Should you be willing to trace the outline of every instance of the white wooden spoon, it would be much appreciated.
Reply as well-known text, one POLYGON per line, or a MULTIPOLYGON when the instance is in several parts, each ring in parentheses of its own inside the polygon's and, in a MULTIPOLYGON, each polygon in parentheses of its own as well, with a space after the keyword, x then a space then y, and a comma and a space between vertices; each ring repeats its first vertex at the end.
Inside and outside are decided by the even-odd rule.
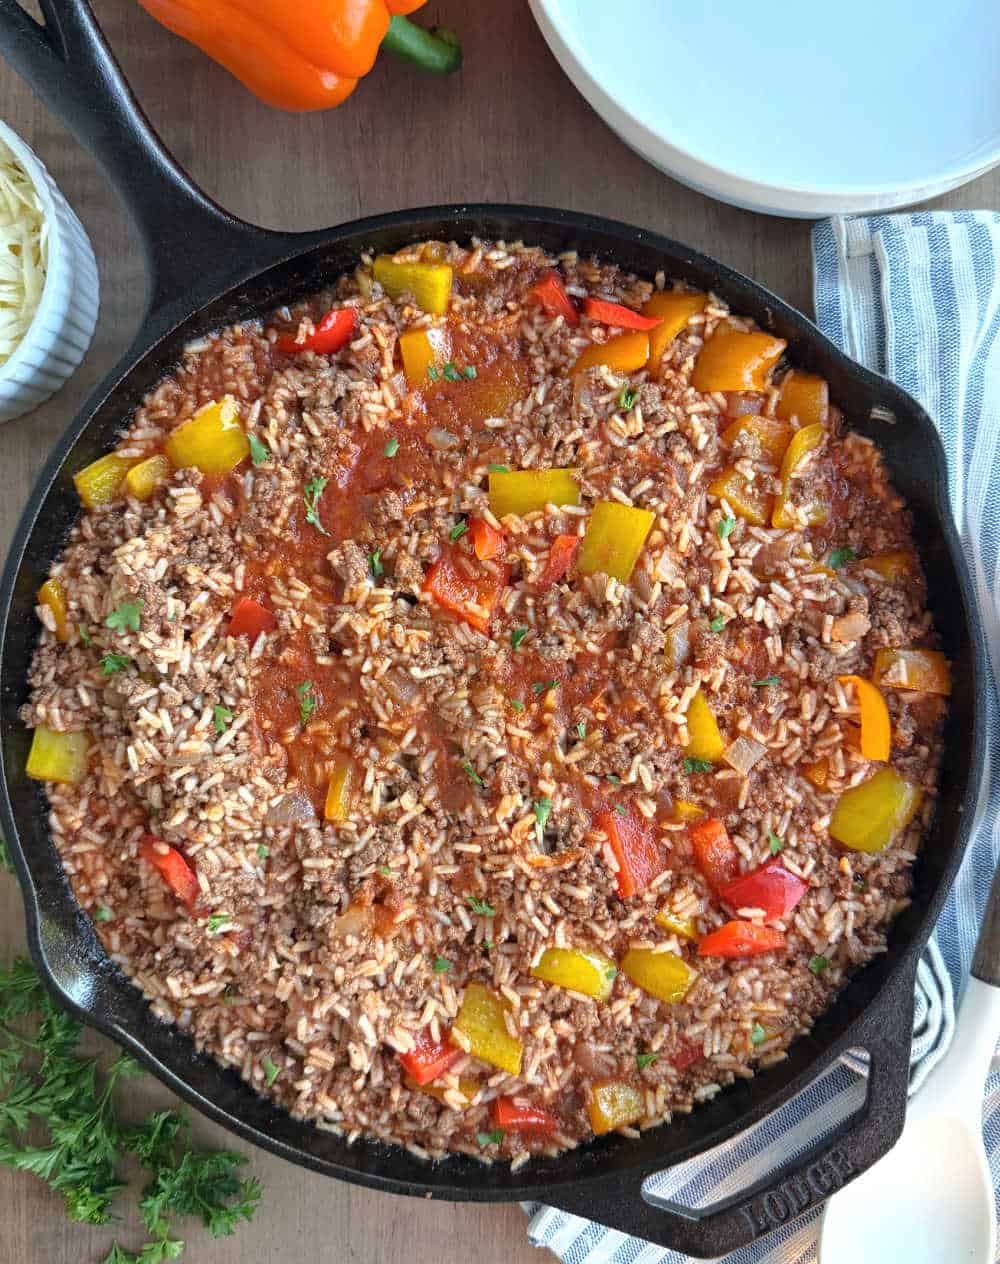
POLYGON ((1000 1035, 1000 868, 993 880, 990 898, 950 1050, 908 1106, 905 1127, 897 1144, 885 1157, 829 1201, 820 1226, 818 1264, 994 1264, 997 1240, 992 1179, 984 1148, 982 1128, 983 1087, 1000 1035))

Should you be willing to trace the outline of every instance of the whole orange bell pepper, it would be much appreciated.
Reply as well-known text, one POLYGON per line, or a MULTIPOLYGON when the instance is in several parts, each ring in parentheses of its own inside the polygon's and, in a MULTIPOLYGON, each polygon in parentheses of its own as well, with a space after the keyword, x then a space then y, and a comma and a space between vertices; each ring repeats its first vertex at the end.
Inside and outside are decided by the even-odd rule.
POLYGON ((171 31, 194 44, 228 70, 263 101, 278 108, 298 112, 327 109, 342 103, 371 69, 381 47, 427 71, 449 73, 461 65, 461 51, 452 33, 441 29, 429 32, 411 23, 405 15, 422 6, 427 0, 312 0, 310 4, 294 5, 284 0, 138 0, 142 7, 171 31))

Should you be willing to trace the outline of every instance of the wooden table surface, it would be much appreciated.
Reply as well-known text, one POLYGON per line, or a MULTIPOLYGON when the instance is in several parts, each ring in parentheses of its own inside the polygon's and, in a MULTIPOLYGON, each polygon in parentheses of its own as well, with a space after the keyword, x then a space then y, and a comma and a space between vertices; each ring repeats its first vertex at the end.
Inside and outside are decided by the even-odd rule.
MULTIPOLYGON (((447 82, 425 79, 395 64, 381 64, 342 109, 324 115, 290 116, 267 110, 199 53, 161 30, 131 0, 96 0, 95 9, 140 100, 173 152, 205 190, 235 213, 268 227, 308 229, 409 206, 464 200, 537 203, 614 216, 676 237, 755 277, 797 306, 810 310, 809 224, 755 215, 713 202, 663 177, 626 148, 589 109, 549 54, 523 3, 509 0, 433 0, 426 12, 462 31, 466 69, 447 82)), ((475 1259, 476 1264, 525 1264, 545 1258, 526 1244, 524 1218, 517 1207, 448 1206, 375 1194, 306 1173, 263 1153, 251 1153, 252 1170, 265 1182, 265 1200, 256 1221, 228 1241, 214 1242, 192 1224, 185 1259, 195 1264, 306 1259, 313 1264, 410 1264, 414 1261, 475 1259)), ((0 69, 0 115, 34 147, 83 220, 97 253, 102 285, 101 317, 89 358, 61 394, 35 413, 4 427, 0 439, 0 548, 6 547, 35 473, 85 394, 123 352, 140 317, 145 282, 136 241, 100 170, 6 66, 0 69)), ((112 1234, 67 1223, 58 1200, 31 1177, 0 1172, 0 1264, 84 1264, 101 1259, 112 1234)), ((0 876, 0 961, 23 947, 22 908, 13 880, 0 876)), ((1000 207, 1000 169, 937 202, 944 207, 1000 207)), ((158 1085, 143 1081, 132 1089, 137 1108, 170 1098, 158 1085)), ((195 1134, 205 1144, 228 1145, 224 1131, 197 1119, 195 1134)), ((127 1246, 142 1241, 135 1220, 117 1230, 127 1246)))

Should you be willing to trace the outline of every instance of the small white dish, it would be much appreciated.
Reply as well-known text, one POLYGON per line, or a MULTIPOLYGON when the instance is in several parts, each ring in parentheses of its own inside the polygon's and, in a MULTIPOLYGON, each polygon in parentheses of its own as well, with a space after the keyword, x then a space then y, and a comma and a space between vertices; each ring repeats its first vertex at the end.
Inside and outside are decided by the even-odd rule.
POLYGON ((916 0, 842 0, 833 7, 782 0, 714 0, 709 4, 676 0, 528 0, 537 23, 561 66, 594 109, 640 155, 682 182, 719 199, 752 210, 797 217, 884 210, 929 198, 969 181, 1000 162, 1000 4, 995 0, 916 0))
POLYGON ((86 233, 66 199, 30 147, 8 126, 0 121, 0 137, 30 179, 42 205, 48 230, 46 274, 39 305, 25 336, 7 361, 0 366, 0 421, 8 421, 31 410, 55 393, 75 371, 89 348, 97 318, 99 303, 99 283, 94 253, 86 233))

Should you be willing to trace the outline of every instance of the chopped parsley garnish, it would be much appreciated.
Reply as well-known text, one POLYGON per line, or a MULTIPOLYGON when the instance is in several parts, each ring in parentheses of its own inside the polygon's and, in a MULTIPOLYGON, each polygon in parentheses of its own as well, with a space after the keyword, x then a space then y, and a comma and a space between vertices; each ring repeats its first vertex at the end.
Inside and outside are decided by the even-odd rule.
POLYGON ((466 520, 461 520, 450 530, 448 539, 452 542, 456 542, 468 529, 466 520))
POLYGON ((267 859, 269 856, 269 848, 265 845, 261 844, 257 847, 256 851, 258 859, 263 860, 267 859))
POLYGON ((722 540, 726 540, 732 532, 736 524, 736 519, 731 516, 727 516, 720 521, 717 526, 717 531, 718 537, 722 540))
POLYGON ((249 444, 251 459, 254 466, 260 466, 266 463, 270 460, 271 454, 270 449, 255 435, 251 433, 247 435, 249 444))
POLYGON ((725 615, 719 615, 710 622, 710 630, 714 633, 720 633, 724 628, 727 621, 725 615))
POLYGON ((618 814, 622 816, 627 816, 627 809, 621 805, 617 804, 614 807, 614 811, 618 814))
POLYGON ((466 365, 462 370, 462 375, 469 380, 475 380, 477 377, 477 368, 473 365, 466 365))
POLYGON ((109 676, 117 673, 130 665, 131 660, 128 656, 111 653, 107 653, 100 659, 100 665, 103 675, 109 676))
POLYGON ((824 955, 814 955, 809 962, 809 970, 818 978, 829 966, 829 961, 824 955))
POLYGON ((436 956, 432 967, 433 973, 445 973, 451 970, 452 963, 448 960, 440 956, 436 956))
POLYGON ((464 761, 461 766, 472 781, 479 787, 483 787, 485 783, 476 771, 473 765, 468 761, 464 761))
POLYGON ((576 728, 577 736, 581 741, 586 738, 587 728, 585 722, 582 721, 577 724, 576 728))
POLYGON ((299 700, 300 716, 300 726, 305 727, 318 705, 313 689, 313 684, 310 679, 296 686, 295 692, 299 700))
POLYGON ((484 1148, 490 1145, 500 1145, 504 1139, 505 1131, 502 1127, 497 1129, 489 1133, 478 1132, 476 1135, 477 1143, 484 1148))
POLYGON ((783 850, 784 846, 783 840, 769 830, 768 837, 768 843, 770 851, 772 855, 777 855, 783 850))
POLYGON ((400 445, 398 439, 394 437, 384 445, 383 452, 384 456, 388 458, 393 458, 398 453, 400 445))
POLYGON ((96 909, 93 915, 93 921, 102 922, 110 921, 113 915, 111 909, 102 905, 96 909))
POLYGON ((491 472, 503 473, 510 472, 510 467, 505 464, 500 464, 492 463, 487 466, 488 471, 491 472))
POLYGON ((140 613, 145 603, 140 598, 133 602, 123 602, 106 617, 105 624, 108 628, 117 631, 129 630, 135 632, 140 631, 140 613))
POLYGON ((443 366, 442 373, 445 379, 451 382, 456 382, 461 380, 462 375, 451 360, 443 366))
POLYGON ((232 919, 230 913, 222 912, 224 913, 214 914, 209 917, 207 923, 207 930, 210 935, 214 935, 220 932, 226 926, 230 923, 232 919))
POLYGON ((387 879, 393 879, 394 876, 393 871, 390 867, 386 865, 380 866, 378 871, 380 875, 387 879))
POLYGON ((517 712, 523 712, 525 709, 525 704, 521 701, 517 699, 510 699, 510 706, 517 712))
POLYGON ((683 764, 685 774, 690 775, 696 773, 706 773, 711 772, 713 768, 713 764, 708 760, 692 757, 686 757, 683 764))
POLYGON ((613 981, 617 975, 618 971, 617 967, 612 964, 605 969, 605 977, 607 981, 613 981))
POLYGON ((831 568, 838 569, 849 563, 854 561, 857 557, 856 551, 849 547, 840 547, 831 551, 829 557, 829 564, 831 568))
POLYGON ((92 641, 86 626, 82 624, 78 624, 78 633, 81 643, 84 647, 89 648, 92 646, 92 641))
POLYGON ((550 797, 546 796, 540 799, 533 804, 533 808, 536 824, 536 838, 541 845, 545 826, 551 812, 552 805, 552 801, 550 797))
POLYGON ((368 558, 370 568, 373 576, 377 578, 384 576, 384 567, 381 559, 382 549, 378 548, 368 558))
POLYGON ((435 365, 432 364, 428 366, 427 375, 432 382, 437 382, 439 379, 439 371, 435 365))
POLYGON ((543 694, 550 690, 558 687, 562 683, 558 680, 552 680, 545 682, 535 682, 532 686, 533 692, 538 695, 543 694))
POLYGON ((328 531, 321 524, 318 513, 319 501, 328 482, 326 477, 317 476, 305 483, 303 498, 306 508, 306 522, 312 525, 324 535, 329 535, 328 531))
POLYGON ((213 726, 218 734, 223 734, 233 719, 233 714, 231 710, 220 704, 213 704, 213 726))
POLYGON ((772 686, 780 684, 780 677, 775 673, 764 678, 752 682, 754 688, 760 688, 772 686))
POLYGON ((528 634, 529 629, 526 627, 519 627, 512 630, 510 637, 511 647, 516 650, 528 634))
POLYGON ((658 1052, 641 1053, 636 1055, 636 1061, 637 1065, 640 1070, 644 1069, 652 1065, 658 1060, 659 1056, 658 1052))
POLYGON ((631 410, 634 406, 638 397, 638 391, 631 387, 626 386, 621 391, 618 398, 619 407, 626 411, 631 410))
POLYGON ((494 947, 494 942, 490 939, 484 939, 483 944, 484 950, 488 951, 492 951, 494 947))
POLYGON ((488 918, 493 918, 496 914, 495 908, 488 903, 485 899, 481 900, 470 893, 467 897, 471 910, 474 914, 488 918))
POLYGON ((264 1070, 266 1082, 269 1087, 273 1086, 280 1072, 279 1068, 269 1057, 265 1056, 262 1060, 262 1066, 264 1070))
POLYGON ((621 784, 621 778, 616 774, 606 774, 606 780, 613 784, 621 784))
POLYGON ((750 1043, 755 1046, 763 1043, 766 1039, 766 1031, 758 1021, 753 1027, 750 1036, 750 1043))

